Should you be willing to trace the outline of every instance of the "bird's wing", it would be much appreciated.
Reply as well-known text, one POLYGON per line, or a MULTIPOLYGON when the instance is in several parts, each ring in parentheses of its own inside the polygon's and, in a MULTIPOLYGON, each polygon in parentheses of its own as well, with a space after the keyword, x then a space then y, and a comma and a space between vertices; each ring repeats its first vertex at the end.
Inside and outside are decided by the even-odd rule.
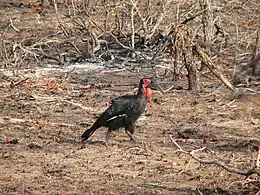
POLYGON ((107 122, 111 121, 116 118, 121 117, 125 117, 126 114, 133 109, 134 105, 136 101, 136 96, 132 95, 134 96, 128 95, 130 96, 123 96, 116 98, 111 101, 111 103, 110 107, 105 110, 98 118, 92 126, 91 129, 97 129, 102 126, 106 124, 107 122))
POLYGON ((134 105, 136 100, 136 96, 132 95, 126 95, 128 96, 123 96, 116 98, 112 100, 112 103, 108 109, 102 114, 105 120, 111 120, 111 118, 115 118, 115 117, 119 116, 119 117, 124 115, 133 108, 134 105))

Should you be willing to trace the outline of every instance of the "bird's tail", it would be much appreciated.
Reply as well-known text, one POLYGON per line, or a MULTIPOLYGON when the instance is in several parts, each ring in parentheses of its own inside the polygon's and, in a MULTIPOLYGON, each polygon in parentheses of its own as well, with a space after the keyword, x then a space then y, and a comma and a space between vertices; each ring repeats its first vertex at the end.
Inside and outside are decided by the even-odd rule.
POLYGON ((87 129, 82 135, 81 138, 82 136, 82 141, 84 141, 88 139, 96 130, 97 129, 95 129, 91 127, 92 128, 87 129))

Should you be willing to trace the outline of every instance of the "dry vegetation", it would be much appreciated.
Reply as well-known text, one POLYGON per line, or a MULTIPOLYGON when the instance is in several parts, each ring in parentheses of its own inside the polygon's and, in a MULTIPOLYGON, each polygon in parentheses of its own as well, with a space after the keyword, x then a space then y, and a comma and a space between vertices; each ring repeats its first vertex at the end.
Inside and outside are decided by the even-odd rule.
POLYGON ((194 1, 154 0, 104 1, 80 0, 54 1, 47 3, 42 7, 37 0, 2 0, 0 4, 0 59, 0 151, 0 194, 175 194, 260 194, 259 170, 260 122, 260 49, 260 9, 258 0, 246 1, 204 0, 194 1), (150 110, 145 119, 138 121, 136 136, 138 140, 137 144, 130 142, 122 130, 114 134, 108 148, 99 143, 105 138, 102 130, 96 132, 85 148, 81 147, 79 136, 106 107, 105 102, 122 94, 133 93, 138 80, 144 76, 153 78, 159 85, 161 90, 154 92, 150 110), (85 65, 84 71, 74 65, 85 65))

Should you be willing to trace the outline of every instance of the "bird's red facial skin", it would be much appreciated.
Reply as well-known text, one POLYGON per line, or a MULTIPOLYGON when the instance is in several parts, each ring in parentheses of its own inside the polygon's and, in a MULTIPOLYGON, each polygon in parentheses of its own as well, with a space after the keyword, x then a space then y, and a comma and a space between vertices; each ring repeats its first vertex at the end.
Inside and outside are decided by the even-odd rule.
POLYGON ((149 79, 143 79, 143 85, 142 86, 143 88, 147 99, 150 99, 152 95, 152 90, 148 87, 147 87, 151 82, 151 80, 149 79))
POLYGON ((143 79, 143 85, 147 86, 148 85, 152 82, 151 81, 150 79, 143 79))
POLYGON ((143 86, 142 84, 143 89, 146 88, 147 88, 147 87, 151 82, 151 80, 149 79, 143 79, 143 86))

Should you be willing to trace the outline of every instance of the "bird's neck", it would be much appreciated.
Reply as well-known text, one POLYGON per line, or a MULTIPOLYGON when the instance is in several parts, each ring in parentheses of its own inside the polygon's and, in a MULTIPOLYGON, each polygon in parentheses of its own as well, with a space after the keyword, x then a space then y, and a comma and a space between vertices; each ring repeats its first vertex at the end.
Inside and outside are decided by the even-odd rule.
POLYGON ((139 85, 138 90, 138 91, 137 95, 140 96, 145 95, 145 92, 142 85, 139 85))

